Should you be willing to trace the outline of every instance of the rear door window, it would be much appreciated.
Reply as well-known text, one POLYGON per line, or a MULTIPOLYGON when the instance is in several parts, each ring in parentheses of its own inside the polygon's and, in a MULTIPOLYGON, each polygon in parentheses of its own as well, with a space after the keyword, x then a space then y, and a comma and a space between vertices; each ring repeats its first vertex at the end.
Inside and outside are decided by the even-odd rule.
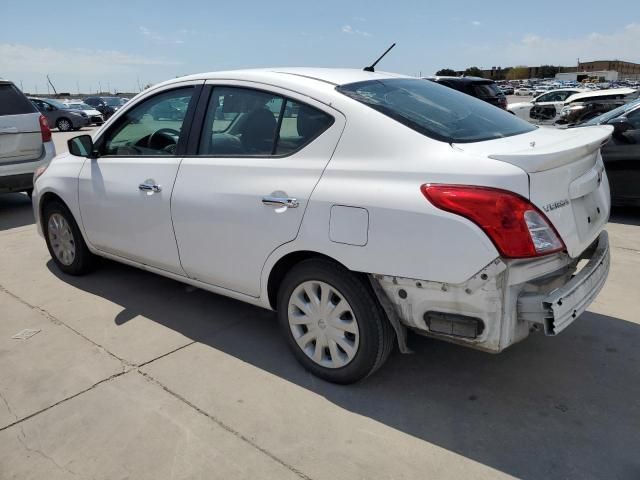
POLYGON ((327 129, 333 122, 333 117, 317 109, 272 93, 252 89, 233 87, 215 87, 211 95, 198 150, 199 155, 233 157, 287 155, 303 147, 327 129))
POLYGON ((36 109, 20 90, 12 84, 0 83, 0 116, 35 113, 36 109))

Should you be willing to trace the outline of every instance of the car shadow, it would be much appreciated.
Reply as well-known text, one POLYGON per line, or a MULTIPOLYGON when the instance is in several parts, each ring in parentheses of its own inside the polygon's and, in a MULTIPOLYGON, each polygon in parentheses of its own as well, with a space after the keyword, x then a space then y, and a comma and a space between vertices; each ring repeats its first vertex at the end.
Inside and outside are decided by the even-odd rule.
POLYGON ((635 226, 640 226, 640 207, 613 207, 611 211, 610 216, 609 222, 635 226))
POLYGON ((589 311, 558 337, 535 335, 497 356, 417 336, 409 338, 415 354, 405 355, 394 352, 386 365, 374 375, 356 385, 340 386, 322 381, 306 373, 289 352, 279 330, 274 313, 179 283, 144 271, 107 261, 93 275, 73 278, 60 273, 51 260, 48 265, 52 273, 69 284, 122 306, 123 310, 112 320, 120 325, 141 315, 203 344, 233 356, 318 394, 340 407, 514 476, 525 479, 596 478, 638 478, 640 471, 640 360, 640 325, 589 311), (229 317, 237 320, 229 325, 229 317))
POLYGON ((25 193, 11 193, 9 194, 0 194, 0 231, 6 230, 23 226, 34 224, 34 218, 31 200, 25 193))

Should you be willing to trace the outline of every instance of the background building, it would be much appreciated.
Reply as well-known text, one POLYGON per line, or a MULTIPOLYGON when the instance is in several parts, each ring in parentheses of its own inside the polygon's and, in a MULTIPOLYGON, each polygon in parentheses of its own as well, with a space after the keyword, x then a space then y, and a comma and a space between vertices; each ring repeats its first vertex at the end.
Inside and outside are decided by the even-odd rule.
MULTIPOLYGON (((579 62, 577 66, 561 66, 543 65, 539 66, 507 67, 494 66, 490 68, 480 69, 476 72, 485 78, 493 80, 504 80, 508 78, 509 73, 512 69, 527 70, 516 78, 541 79, 555 77, 562 80, 575 80, 579 81, 584 78, 595 77, 599 78, 604 81, 627 80, 640 80, 640 64, 618 60, 597 60, 588 62, 579 62)), ((455 74, 463 75, 466 70, 458 70, 455 74)))

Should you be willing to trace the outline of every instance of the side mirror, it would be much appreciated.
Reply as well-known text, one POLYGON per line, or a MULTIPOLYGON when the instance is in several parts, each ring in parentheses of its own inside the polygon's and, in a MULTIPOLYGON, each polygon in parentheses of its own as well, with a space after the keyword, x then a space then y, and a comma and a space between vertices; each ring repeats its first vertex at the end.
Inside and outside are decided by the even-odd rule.
POLYGON ((70 153, 75 156, 84 157, 89 157, 93 156, 94 152, 94 145, 92 139, 90 135, 81 135, 71 139, 67 142, 70 153))
POLYGON ((613 119, 606 123, 614 127, 614 132, 620 134, 632 129, 632 125, 629 122, 627 118, 623 117, 617 117, 613 119))

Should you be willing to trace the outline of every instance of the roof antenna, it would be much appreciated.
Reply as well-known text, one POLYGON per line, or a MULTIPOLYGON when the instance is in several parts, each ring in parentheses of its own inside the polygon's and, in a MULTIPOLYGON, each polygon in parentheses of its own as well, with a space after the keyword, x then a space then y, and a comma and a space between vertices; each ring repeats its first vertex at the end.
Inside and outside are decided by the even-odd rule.
POLYGON ((366 67, 362 70, 369 72, 375 72, 374 68, 380 61, 383 57, 387 55, 387 54, 391 49, 395 47, 396 43, 393 43, 374 63, 369 66, 366 67))

